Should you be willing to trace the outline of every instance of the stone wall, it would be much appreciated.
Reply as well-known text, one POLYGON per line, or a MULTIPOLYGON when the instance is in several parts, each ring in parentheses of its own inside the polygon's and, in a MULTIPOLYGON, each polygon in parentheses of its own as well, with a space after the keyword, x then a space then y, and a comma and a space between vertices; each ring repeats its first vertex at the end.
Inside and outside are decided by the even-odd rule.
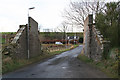
POLYGON ((109 48, 108 49, 109 46, 109 42, 104 40, 103 38, 103 34, 102 36, 100 32, 98 29, 97 30, 94 24, 93 25, 93 21, 90 21, 94 19, 92 19, 93 17, 93 15, 89 15, 84 22, 85 26, 84 24, 84 41, 83 46, 84 44, 83 48, 83 52, 84 50, 85 55, 92 59, 97 61, 102 59, 103 52, 106 50, 106 51, 110 51, 108 50, 109 48))
POLYGON ((29 17, 30 28, 29 37, 30 35, 29 42, 30 40, 29 44, 30 52, 30 57, 34 57, 40 54, 41 52, 41 46, 39 38, 38 29, 38 24, 33 18, 29 17))
POLYGON ((11 45, 7 48, 9 48, 13 58, 22 59, 27 59, 28 57, 28 38, 29 40, 29 58, 35 57, 41 54, 42 50, 41 52, 41 44, 39 39, 38 30, 38 24, 33 18, 29 17, 28 20, 29 18, 29 27, 30 25, 29 31, 28 30, 28 25, 21 25, 14 38, 12 42, 11 41, 11 45), (28 32, 29 32, 29 39, 28 36, 28 32))
POLYGON ((27 30, 26 26, 28 25, 20 25, 20 29, 17 31, 16 35, 13 40, 12 43, 13 47, 14 46, 16 47, 12 49, 14 49, 14 53, 13 53, 12 57, 19 59, 26 59, 27 57, 27 36, 26 38, 27 34, 27 30), (21 29, 24 28, 23 30, 21 29))
POLYGON ((83 50, 86 56, 89 52, 89 46, 88 48, 89 44, 89 33, 88 20, 89 19, 88 16, 84 22, 84 33, 83 31, 84 39, 83 43, 84 47, 83 45, 83 50))

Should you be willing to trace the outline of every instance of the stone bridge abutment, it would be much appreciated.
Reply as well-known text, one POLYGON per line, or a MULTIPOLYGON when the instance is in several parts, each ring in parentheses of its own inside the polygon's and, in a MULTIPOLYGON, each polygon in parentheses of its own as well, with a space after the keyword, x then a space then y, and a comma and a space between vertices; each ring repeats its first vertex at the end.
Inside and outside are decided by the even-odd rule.
POLYGON ((83 50, 85 55, 92 59, 96 61, 101 60, 103 55, 104 51, 109 51, 109 42, 105 40, 104 41, 103 34, 102 36, 99 30, 98 30, 93 22, 93 15, 91 14, 89 15, 88 16, 84 22, 84 35, 83 50))

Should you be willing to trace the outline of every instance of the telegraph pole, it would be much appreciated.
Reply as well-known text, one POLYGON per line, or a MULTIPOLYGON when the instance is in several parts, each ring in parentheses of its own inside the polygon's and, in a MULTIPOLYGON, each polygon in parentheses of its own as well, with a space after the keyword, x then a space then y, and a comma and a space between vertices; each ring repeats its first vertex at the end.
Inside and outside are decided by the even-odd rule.
POLYGON ((30 8, 28 10, 28 20, 27 33, 27 48, 28 58, 28 60, 30 56, 29 51, 29 31, 30 25, 29 14, 29 10, 36 8, 34 7, 30 8))

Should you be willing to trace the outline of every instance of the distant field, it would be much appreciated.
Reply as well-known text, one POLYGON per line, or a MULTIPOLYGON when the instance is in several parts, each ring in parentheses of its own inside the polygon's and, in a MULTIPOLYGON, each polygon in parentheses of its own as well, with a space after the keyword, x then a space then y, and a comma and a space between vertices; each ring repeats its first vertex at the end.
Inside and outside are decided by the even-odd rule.
POLYGON ((67 36, 78 36, 79 38, 83 38, 83 33, 81 32, 71 32, 64 34, 64 32, 40 32, 41 39, 42 38, 51 40, 55 39, 59 39, 64 38, 67 36))
POLYGON ((15 34, 17 32, 0 32, 2 35, 7 34, 15 34))
MULTIPOLYGON (((83 33, 81 32, 75 32, 77 33, 73 32, 68 32, 70 33, 65 33, 69 36, 74 36, 75 34, 81 36, 83 36, 83 33)), ((49 35, 53 35, 57 33, 63 34, 63 32, 40 32, 41 36, 42 35, 49 33, 51 34, 49 35)), ((13 34, 11 33, 15 34, 17 32, 0 32, 2 34, 13 34)))
MULTIPOLYGON (((83 32, 70 32, 66 33, 67 35, 68 36, 74 36, 76 33, 77 37, 79 34, 79 36, 83 36, 83 32)), ((41 35, 44 35, 49 33, 49 35, 62 34, 64 33, 62 32, 40 32, 41 35)))
MULTIPOLYGON (((41 38, 40 36, 41 40, 44 39, 53 40, 54 39, 58 39, 58 40, 62 38, 63 38, 64 34, 64 32, 40 32, 40 34, 41 38)), ((70 32, 65 34, 67 34, 67 36, 80 36, 78 37, 83 38, 83 33, 81 32, 70 32)), ((14 34, 16 34, 16 32, 0 32, 1 35, 2 33, 2 42, 0 42, 4 44, 5 42, 5 35, 14 34)))

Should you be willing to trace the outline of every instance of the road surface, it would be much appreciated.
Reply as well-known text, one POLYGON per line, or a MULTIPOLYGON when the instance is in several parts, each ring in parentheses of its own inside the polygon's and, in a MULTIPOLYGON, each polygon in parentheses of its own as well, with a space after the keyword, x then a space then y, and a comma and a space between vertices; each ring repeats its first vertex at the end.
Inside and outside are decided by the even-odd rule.
POLYGON ((82 49, 82 45, 80 45, 80 46, 72 50, 64 52, 61 54, 55 56, 51 58, 35 64, 33 64, 24 68, 17 70, 13 72, 8 73, 4 75, 3 74, 3 78, 107 78, 107 77, 104 73, 93 67, 89 65, 84 63, 77 59, 77 57, 80 53, 82 49))

